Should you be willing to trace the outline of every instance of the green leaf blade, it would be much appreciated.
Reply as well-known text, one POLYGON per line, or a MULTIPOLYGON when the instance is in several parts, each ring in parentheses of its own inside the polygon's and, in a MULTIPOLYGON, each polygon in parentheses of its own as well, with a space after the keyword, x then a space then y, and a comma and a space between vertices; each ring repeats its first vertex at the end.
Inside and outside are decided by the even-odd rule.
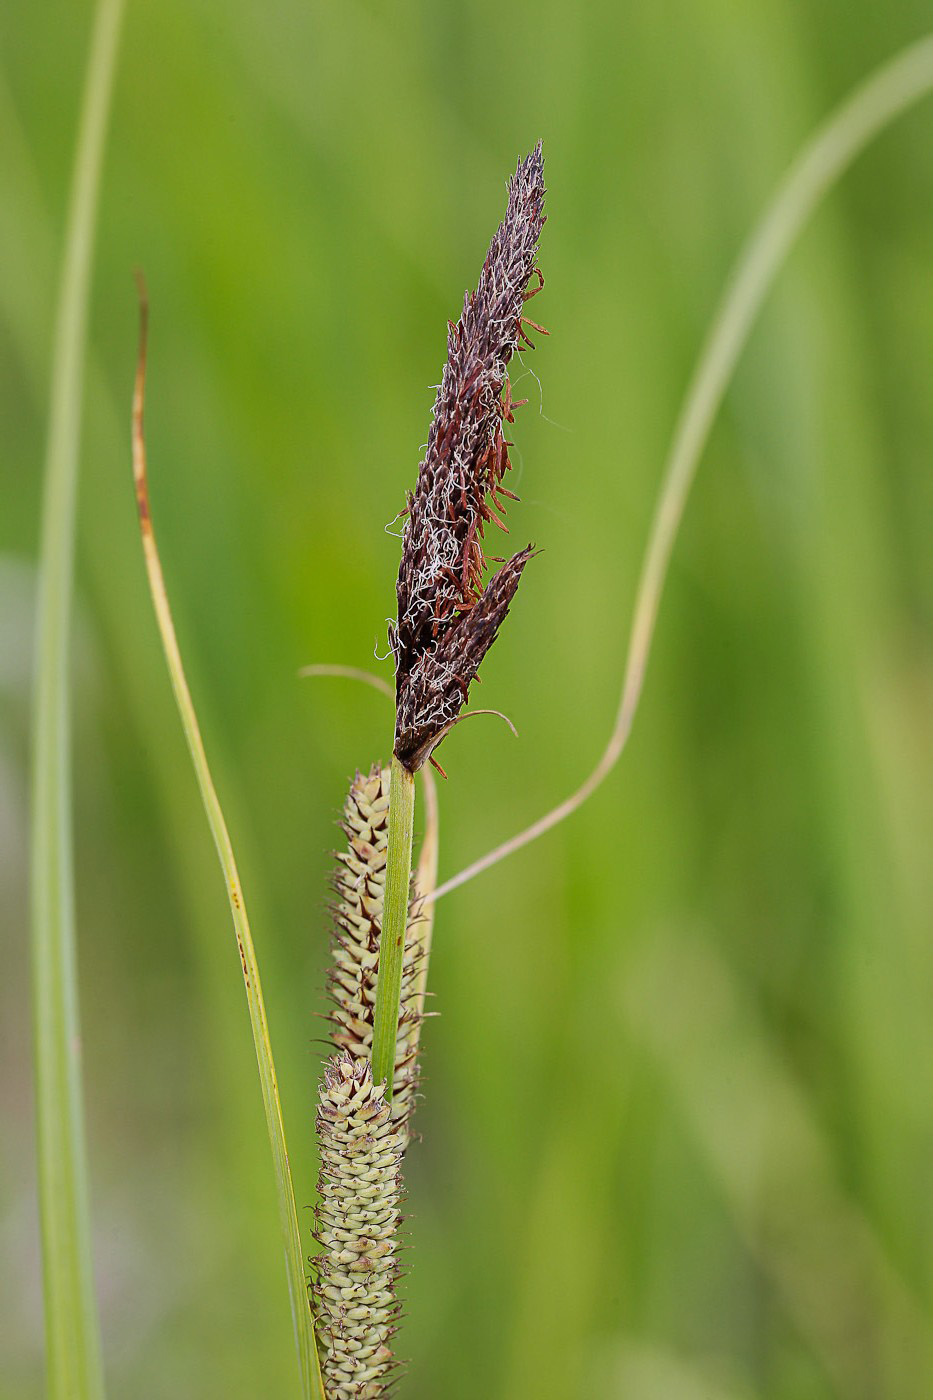
POLYGON ((56 318, 40 549, 32 765, 31 935, 39 1206, 41 1225, 48 1382, 50 1400, 100 1400, 104 1393, 98 1312, 94 1289, 81 1068, 72 850, 69 673, 76 505, 87 316, 98 196, 122 13, 122 0, 99 0, 88 60, 73 173, 56 318))
POLYGON ((325 1400, 305 1277, 303 1255, 279 1093, 258 966, 241 883, 230 836, 211 775, 176 636, 151 520, 148 492, 143 417, 148 309, 144 289, 140 283, 141 309, 140 349, 133 408, 133 461, 138 511, 148 582, 177 707, 226 886, 242 970, 273 1163, 289 1293, 304 1400, 325 1400))

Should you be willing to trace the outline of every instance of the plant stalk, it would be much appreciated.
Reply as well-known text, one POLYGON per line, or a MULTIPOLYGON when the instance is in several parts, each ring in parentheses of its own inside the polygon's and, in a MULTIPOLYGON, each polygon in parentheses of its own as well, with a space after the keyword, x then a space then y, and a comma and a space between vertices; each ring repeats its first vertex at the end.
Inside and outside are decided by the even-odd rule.
POLYGON ((415 790, 413 774, 393 754, 391 770, 385 897, 379 956, 379 966, 373 1035, 372 1064, 373 1081, 377 1085, 384 1083, 386 1100, 391 1101, 393 1085, 400 1006, 403 954, 407 929, 411 874, 415 790))
POLYGON ((123 0, 99 0, 90 47, 75 156, 56 319, 40 547, 32 769, 32 947, 38 1187, 41 1226, 47 1363, 47 1393, 51 1400, 96 1400, 104 1394, 97 1304, 94 1291, 81 1069, 74 898, 70 772, 70 634, 74 565, 75 522, 87 315, 99 189, 123 0))

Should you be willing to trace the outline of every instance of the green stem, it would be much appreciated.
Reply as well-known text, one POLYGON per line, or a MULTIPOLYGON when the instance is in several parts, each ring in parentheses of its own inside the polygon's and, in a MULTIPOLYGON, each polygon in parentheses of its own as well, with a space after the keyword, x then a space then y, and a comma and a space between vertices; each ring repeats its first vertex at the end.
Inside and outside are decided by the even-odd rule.
POLYGON ((122 9, 121 0, 99 0, 86 73, 65 240, 55 334, 40 550, 32 784, 32 946, 38 1174, 49 1397, 53 1400, 98 1400, 104 1392, 97 1306, 94 1291, 81 1072, 73 882, 70 763, 69 662, 76 502, 87 313, 99 186, 122 9))
POLYGON ((391 1101, 393 1085, 400 1004, 403 955, 407 929, 411 874, 414 806, 414 777, 393 754, 391 772, 385 896, 379 955, 379 968, 374 1023, 372 1059, 373 1080, 377 1084, 384 1082, 386 1099, 391 1101))
POLYGON ((425 808, 424 828, 415 876, 415 890, 420 906, 420 915, 417 932, 422 949, 416 987, 416 1013, 423 1018, 424 1011, 436 905, 429 901, 437 885, 438 853, 439 836, 438 829, 438 801, 436 780, 426 764, 421 770, 425 808))

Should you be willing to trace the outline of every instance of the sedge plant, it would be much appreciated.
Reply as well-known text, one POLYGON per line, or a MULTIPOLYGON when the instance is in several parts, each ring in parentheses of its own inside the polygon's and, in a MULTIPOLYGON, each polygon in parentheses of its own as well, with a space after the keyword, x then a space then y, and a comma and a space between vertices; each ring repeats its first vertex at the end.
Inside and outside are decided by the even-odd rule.
MULTIPOLYGON (((390 637, 395 663, 396 720, 391 765, 377 764, 354 777, 343 813, 347 848, 337 856, 330 1016, 335 1053, 325 1067, 316 1117, 321 1157, 312 1298, 322 1361, 319 1370, 308 1308, 295 1310, 305 1395, 376 1400, 387 1392, 397 1367, 391 1343, 398 1324, 397 1280, 402 1172, 418 1078, 417 1062, 435 900, 555 826, 578 807, 613 769, 627 741, 640 697, 671 551, 708 434, 752 325, 795 239, 826 192, 876 134, 933 88, 933 37, 906 50, 863 84, 807 143, 743 251, 699 358, 672 443, 639 583, 617 720, 600 762, 577 791, 523 832, 437 886, 437 831, 433 789, 426 787, 429 820, 414 883, 411 870, 415 780, 456 722, 484 655, 498 633, 533 550, 522 549, 486 579, 485 527, 500 524, 513 408, 507 379, 508 362, 537 326, 524 315, 525 301, 544 285, 536 264, 544 194, 541 148, 519 164, 510 186, 507 215, 493 240, 478 284, 448 336, 448 357, 415 490, 409 500, 397 587, 398 616, 390 637)), ((150 581, 176 694, 227 882, 249 1003, 281 1199, 293 1301, 296 1277, 294 1197, 256 966, 229 839, 210 779, 168 612, 145 490, 141 355, 134 420, 137 495, 150 581)), ((316 668, 349 675, 343 667, 316 668)))
POLYGON ((420 929, 424 891, 411 887, 415 778, 457 721, 483 658, 497 635, 533 550, 521 549, 487 580, 483 537, 490 522, 504 529, 502 496, 513 498, 503 480, 510 466, 505 428, 514 418, 507 367, 521 344, 531 345, 525 302, 544 285, 536 260, 544 217, 543 155, 539 144, 517 168, 510 182, 506 216, 494 235, 475 291, 466 293, 459 322, 449 324, 447 356, 416 488, 408 499, 397 588, 398 617, 389 634, 396 668, 396 717, 391 768, 377 766, 352 782, 342 822, 350 848, 338 855, 333 966, 329 975, 335 1055, 325 1068, 317 1119, 322 1164, 316 1218, 315 1298, 326 1393, 341 1400, 382 1395, 396 1365, 391 1343, 396 1328, 401 1168, 418 1079, 417 1056, 427 969, 427 948, 420 929))

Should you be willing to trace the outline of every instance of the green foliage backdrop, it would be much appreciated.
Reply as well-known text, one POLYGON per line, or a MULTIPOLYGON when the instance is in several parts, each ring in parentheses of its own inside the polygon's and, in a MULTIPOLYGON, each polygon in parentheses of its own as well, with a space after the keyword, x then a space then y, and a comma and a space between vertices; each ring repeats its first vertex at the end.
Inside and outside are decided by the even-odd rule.
MULTIPOLYGON (((386 530, 413 479, 444 352, 445 323, 474 279, 517 155, 543 137, 550 190, 537 315, 552 331, 520 373, 513 540, 543 545, 484 673, 482 702, 507 711, 522 737, 489 720, 462 727, 444 747, 441 878, 563 797, 596 759, 614 712, 634 581, 671 424, 700 339, 738 246, 803 137, 855 82, 929 22, 918 0, 591 5, 269 0, 130 2, 101 205, 82 466, 75 683, 78 918, 97 1273, 112 1394, 172 1397, 291 1395, 297 1386, 271 1168, 229 915, 164 672, 136 537, 129 459, 136 264, 146 271, 153 309, 148 425, 153 505, 181 643, 250 900, 300 1202, 312 1200, 328 852, 348 773, 388 753, 390 713, 378 694, 340 681, 298 681, 303 662, 333 660, 380 670, 399 546, 386 530)), ((713 437, 679 543, 635 738, 617 773, 574 820, 438 906, 419 1145, 411 1151, 406 1396, 552 1400, 923 1396, 931 1381, 933 1073, 933 649, 931 645, 933 104, 926 104, 871 147, 805 235, 764 314, 713 437)), ((30 1090, 25 859, 30 634, 53 296, 91 6, 8 0, 0 29, 0 1046, 0 1296, 2 1400, 42 1395, 42 1340, 30 1090)))

